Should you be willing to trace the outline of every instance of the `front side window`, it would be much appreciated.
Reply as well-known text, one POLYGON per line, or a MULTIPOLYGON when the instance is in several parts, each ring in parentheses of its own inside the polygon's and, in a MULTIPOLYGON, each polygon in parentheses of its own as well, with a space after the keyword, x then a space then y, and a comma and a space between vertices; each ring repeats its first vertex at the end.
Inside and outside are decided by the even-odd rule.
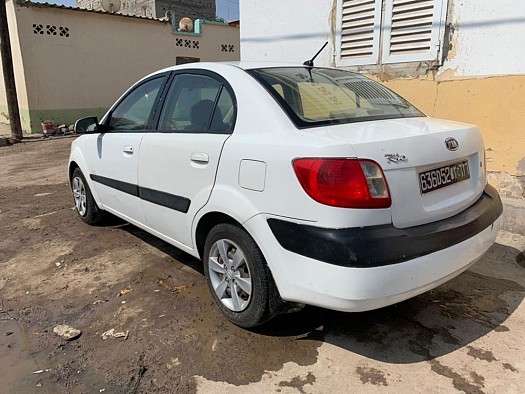
POLYGON ((156 102, 161 87, 164 81, 164 77, 160 77, 146 82, 137 87, 122 100, 112 112, 109 124, 111 130, 122 131, 135 131, 147 129, 153 107, 156 102))
POLYGON ((166 102, 160 116, 159 130, 164 131, 209 132, 215 132, 231 131, 233 120, 233 102, 226 88, 217 80, 209 76, 193 74, 181 74, 176 76, 167 95, 166 102))
POLYGON ((287 113, 298 128, 360 121, 424 116, 422 113, 400 96, 376 82, 357 74, 341 70, 317 68, 287 67, 250 70, 249 73, 262 83, 269 92, 287 113))

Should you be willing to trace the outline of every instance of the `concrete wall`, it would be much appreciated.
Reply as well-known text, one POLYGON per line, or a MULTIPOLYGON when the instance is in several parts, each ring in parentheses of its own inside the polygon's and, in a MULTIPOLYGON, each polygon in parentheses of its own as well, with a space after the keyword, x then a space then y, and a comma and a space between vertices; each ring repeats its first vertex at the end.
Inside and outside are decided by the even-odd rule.
MULTIPOLYGON (((431 69, 426 62, 419 63, 365 66, 347 69, 358 71, 378 80, 408 99, 428 115, 477 124, 482 131, 487 149, 488 168, 499 183, 513 184, 508 193, 513 197, 525 194, 525 131, 523 109, 525 105, 525 4, 522 0, 481 0, 471 1, 449 0, 446 33, 443 39, 441 66, 431 69), (515 182, 505 181, 510 176, 515 182)), ((316 51, 324 41, 329 41, 329 45, 316 61, 317 66, 334 66, 335 18, 336 0, 317 1, 313 0, 267 0, 263 5, 241 1, 241 60, 272 60, 292 62, 301 62, 316 51)))
MULTIPOLYGON (((100 115, 136 80, 156 70, 174 65, 178 56, 199 58, 203 61, 239 60, 239 29, 221 24, 202 24, 202 34, 172 34, 172 26, 167 22, 69 9, 64 9, 35 4, 13 6, 12 2, 7 4, 11 14, 16 11, 16 18, 10 18, 12 45, 20 53, 15 61, 15 70, 20 87, 19 94, 24 130, 40 131, 42 120, 51 119, 57 124, 74 122, 77 118, 91 114, 100 115), (234 45, 234 52, 224 51, 223 44, 234 45), (45 32, 39 35, 40 26, 45 32)), ((0 113, 8 111, 0 100, 0 113)))

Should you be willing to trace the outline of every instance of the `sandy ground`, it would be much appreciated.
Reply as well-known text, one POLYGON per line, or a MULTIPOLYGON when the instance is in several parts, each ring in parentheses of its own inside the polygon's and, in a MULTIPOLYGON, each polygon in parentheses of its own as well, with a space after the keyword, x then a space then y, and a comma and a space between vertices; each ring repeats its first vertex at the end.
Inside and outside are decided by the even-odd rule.
POLYGON ((205 283, 200 262, 128 224, 115 220, 104 226, 90 227, 77 218, 66 177, 67 160, 71 137, 32 142, 0 148, 0 393, 120 393, 185 392, 380 393, 420 392, 525 393, 525 304, 525 237, 501 232, 496 245, 473 268, 447 284, 409 301, 373 312, 346 314, 309 307, 298 313, 282 316, 253 331, 242 330, 226 321, 214 307, 205 283), (52 332, 57 324, 67 324, 81 330, 82 334, 77 340, 65 341, 52 332), (127 338, 102 338, 102 333, 112 328, 128 334, 127 338))

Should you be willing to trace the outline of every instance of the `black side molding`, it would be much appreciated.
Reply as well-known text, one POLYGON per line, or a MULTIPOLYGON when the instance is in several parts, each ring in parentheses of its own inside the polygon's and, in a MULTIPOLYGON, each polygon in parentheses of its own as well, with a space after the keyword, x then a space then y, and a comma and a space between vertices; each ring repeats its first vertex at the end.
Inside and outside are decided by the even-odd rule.
POLYGON ((359 268, 368 268, 389 265, 403 262, 447 248, 466 240, 479 233, 493 224, 503 211, 502 203, 497 190, 488 184, 481 197, 471 206, 462 212, 450 218, 428 224, 402 229, 396 228, 392 225, 384 225, 356 228, 331 229, 299 224, 277 219, 268 219, 269 226, 280 245, 287 250, 311 258, 339 266, 359 268))
POLYGON ((139 197, 143 200, 175 210, 183 213, 187 213, 189 209, 190 205, 190 200, 184 197, 171 194, 164 192, 146 188, 139 187, 139 197))
POLYGON ((139 197, 139 189, 137 185, 132 184, 125 182, 97 175, 89 174, 91 179, 96 182, 115 189, 134 196, 139 197))
POLYGON ((184 213, 188 212, 190 206, 191 200, 185 197, 180 196, 147 188, 140 187, 136 185, 118 180, 97 175, 90 174, 91 179, 96 182, 147 201, 184 213))

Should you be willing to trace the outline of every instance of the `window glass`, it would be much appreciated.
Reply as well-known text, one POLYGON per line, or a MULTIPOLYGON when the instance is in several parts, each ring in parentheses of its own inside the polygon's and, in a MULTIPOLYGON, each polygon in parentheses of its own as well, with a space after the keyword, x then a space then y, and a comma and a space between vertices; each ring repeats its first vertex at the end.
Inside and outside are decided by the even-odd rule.
POLYGON ((161 130, 207 131, 217 96, 221 88, 222 84, 213 78, 201 75, 187 74, 183 74, 175 77, 167 96, 166 103, 161 114, 159 128, 161 130))
POLYGON ((220 94, 213 116, 210 128, 210 131, 215 131, 219 132, 226 131, 233 131, 233 125, 235 112, 234 105, 232 98, 227 89, 223 87, 220 94))
POLYGON ((273 84, 272 87, 274 90, 284 98, 284 92, 283 88, 281 84, 273 84))
POLYGON ((425 116, 404 99, 379 83, 353 73, 340 70, 317 68, 289 68, 274 68, 251 70, 250 73, 265 86, 275 99, 280 102, 283 108, 298 127, 304 127, 360 121, 425 116))
POLYGON ((158 96, 159 91, 164 81, 163 77, 151 80, 140 85, 124 98, 122 102, 112 111, 110 122, 110 129, 126 131, 129 130, 145 130, 148 126, 148 121, 151 115, 151 111, 158 96))

